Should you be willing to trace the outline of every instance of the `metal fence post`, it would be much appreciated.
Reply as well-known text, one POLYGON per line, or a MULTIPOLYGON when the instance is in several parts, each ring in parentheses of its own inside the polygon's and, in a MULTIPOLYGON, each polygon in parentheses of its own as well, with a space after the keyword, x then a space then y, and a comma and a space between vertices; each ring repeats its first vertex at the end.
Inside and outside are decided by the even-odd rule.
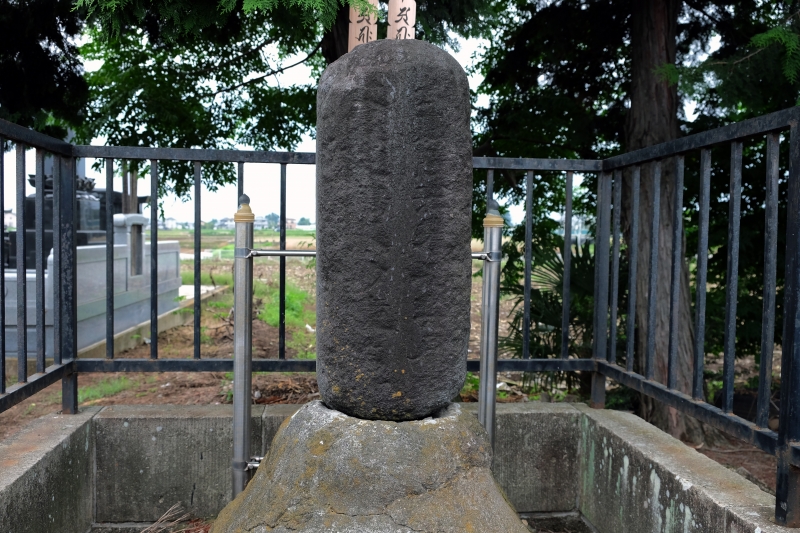
POLYGON ((800 126, 792 125, 790 139, 790 169, 787 209, 788 219, 786 239, 785 293, 781 377, 781 405, 779 420, 777 459, 777 477, 775 518, 777 523, 789 527, 800 527, 800 469, 792 464, 792 446, 800 440, 800 364, 800 219, 797 215, 800 211, 800 126))
MULTIPOLYGON (((77 359, 77 224, 76 165, 76 158, 61 158, 60 219, 58 223, 58 235, 54 230, 54 240, 57 235, 61 242, 60 272, 55 273, 61 276, 61 289, 60 293, 61 307, 60 313, 61 327, 61 354, 62 362, 77 359)), ((78 414, 78 374, 74 370, 62 377, 62 413, 67 414, 78 414)))
MULTIPOLYGON (((607 347, 609 319, 609 277, 611 185, 611 174, 605 172, 600 174, 598 181, 597 208, 597 221, 595 243, 595 269, 593 355, 594 360, 607 361, 607 347)), ((592 376, 590 407, 604 409, 606 380, 605 376, 595 371, 592 376)))
POLYGON ((487 257, 484 261, 483 271, 481 345, 481 355, 478 416, 481 424, 487 432, 494 449, 495 424, 496 378, 500 277, 502 234, 505 220, 499 213, 496 202, 489 200, 487 207, 487 212, 484 222, 484 252, 487 257))
POLYGON ((250 445, 251 395, 252 376, 251 372, 252 354, 252 319, 253 259, 248 255, 253 245, 253 224, 255 218, 249 206, 250 200, 245 194, 240 197, 240 208, 234 216, 235 228, 234 299, 234 373, 233 406, 234 410, 233 429, 232 494, 234 498, 244 490, 249 479, 248 465, 251 455, 250 445))

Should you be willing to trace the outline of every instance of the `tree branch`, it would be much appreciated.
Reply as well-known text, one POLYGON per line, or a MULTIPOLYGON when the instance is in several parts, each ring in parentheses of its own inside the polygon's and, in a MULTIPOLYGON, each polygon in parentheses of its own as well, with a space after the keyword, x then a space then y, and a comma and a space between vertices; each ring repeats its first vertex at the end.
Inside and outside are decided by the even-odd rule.
MULTIPOLYGON (((236 57, 226 61, 224 63, 228 65, 236 63, 272 44, 276 42, 274 38, 269 38, 247 51, 242 53, 236 57)), ((205 75, 214 70, 220 69, 223 65, 223 60, 222 59, 216 64, 211 64, 197 72, 201 75, 205 75)))
POLYGON ((276 69, 262 75, 226 88, 221 89, 211 94, 212 97, 225 92, 229 92, 250 84, 261 81, 270 76, 276 75, 289 69, 304 63, 314 56, 321 49, 321 41, 305 58, 291 65, 276 69))
POLYGON ((721 19, 716 18, 705 12, 702 8, 698 6, 696 2, 690 0, 686 0, 685 3, 689 7, 709 20, 712 24, 717 25, 721 24, 721 19))
MULTIPOLYGON (((707 65, 729 65, 734 66, 747 60, 767 49, 770 46, 763 46, 744 56, 734 61, 718 61, 708 62, 707 65)), ((792 18, 800 16, 800 9, 785 18, 781 23, 781 25, 788 24, 792 18)))

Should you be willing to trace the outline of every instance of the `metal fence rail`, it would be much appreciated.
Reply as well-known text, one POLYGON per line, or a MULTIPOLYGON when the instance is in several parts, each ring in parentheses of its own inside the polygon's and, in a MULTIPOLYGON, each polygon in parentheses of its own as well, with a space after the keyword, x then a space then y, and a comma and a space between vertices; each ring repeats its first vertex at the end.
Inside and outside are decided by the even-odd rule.
MULTIPOLYGON (((800 527, 800 377, 800 130, 800 108, 794 108, 603 160, 573 160, 474 158, 473 167, 487 171, 487 206, 493 200, 494 171, 524 172, 526 193, 526 242, 532 242, 533 183, 538 172, 563 173, 566 198, 564 240, 565 273, 562 290, 562 335, 560 349, 549 359, 525 358, 530 353, 532 261, 531 246, 524 246, 523 304, 523 358, 468 362, 469 371, 488 370, 494 362, 495 371, 592 372, 591 404, 602 408, 609 378, 754 445, 778 457, 776 515, 778 523, 800 527), (737 305, 738 251, 742 181, 742 142, 754 137, 766 140, 766 235, 760 379, 756 422, 751 422, 732 414, 737 305), (692 382, 689 394, 677 390, 679 285, 674 283, 670 295, 666 383, 655 382, 656 334, 656 289, 659 272, 680 273, 685 155, 699 152, 699 214, 692 382), (703 391, 711 163, 711 147, 729 144, 731 163, 726 293, 722 408, 706 403, 703 391), (597 175, 593 358, 576 359, 569 352, 571 227, 574 173, 597 175), (767 428, 775 312, 778 228, 779 143, 781 133, 788 134, 790 147, 787 219, 783 350, 779 431, 767 428), (673 246, 669 263, 659 264, 657 240, 661 226, 659 184, 666 164, 674 165, 674 210, 671 214, 673 246), (647 276, 648 288, 642 373, 634 367, 638 276, 647 276), (646 273, 637 268, 640 248, 638 239, 640 224, 649 224, 652 241, 646 273), (652 179, 654 208, 646 220, 639 217, 641 180, 652 179), (621 239, 621 207, 624 191, 632 205, 630 243, 621 239), (617 322, 627 337, 624 366, 619 363, 624 353, 617 353, 617 322), (624 253, 630 265, 628 279, 620 279, 620 254, 624 253), (628 299, 624 310, 619 305, 622 294, 628 299), (641 170, 647 166, 650 171, 645 179, 641 170)), ((315 154, 162 148, 73 146, 0 120, 0 137, 16 144, 18 230, 24 230, 25 149, 36 148, 36 276, 42 279, 45 259, 41 236, 42 159, 47 152, 56 158, 54 186, 55 233, 54 250, 56 285, 54 296, 55 355, 52 366, 46 367, 43 325, 44 296, 37 282, 36 315, 36 374, 27 376, 27 351, 18 350, 18 384, 5 388, 5 328, 0 350, 0 412, 62 379, 64 412, 77 412, 77 372, 233 371, 235 360, 200 358, 200 230, 194 232, 195 359, 160 359, 155 291, 151 308, 151 359, 114 359, 113 290, 108 293, 106 359, 76 359, 75 158, 86 157, 105 159, 107 190, 113 190, 113 164, 125 160, 148 160, 151 168, 151 197, 157 197, 160 160, 192 161, 194 170, 195 229, 200 227, 200 189, 204 162, 237 163, 239 194, 245 193, 243 164, 280 164, 281 234, 279 250, 259 251, 237 241, 236 261, 267 255, 280 257, 281 318, 279 360, 250 360, 250 371, 315 371, 315 361, 285 359, 285 260, 310 253, 286 250, 285 219, 287 164, 315 164, 315 154)), ((22 343, 26 337, 25 271, 18 266, 17 333, 22 343)), ((157 214, 152 209, 151 281, 157 280, 157 214)), ((491 429, 494 394, 481 394, 483 422, 491 429)), ((5 291, 0 278, 0 319, 5 323, 5 291)), ((497 277, 487 275, 489 294, 499 294, 497 277)), ((107 261, 107 288, 113 286, 113 261, 107 261)), ((493 258, 492 245, 476 258, 486 261, 493 258)), ((110 259, 113 253, 113 232, 109 232, 106 251, 110 259)), ((5 174, 0 161, 0 205, 5 174)), ((24 239, 19 239, 17 253, 24 252, 24 239)), ((237 375, 248 370, 237 367, 237 375)))
MULTIPOLYGON (((62 412, 77 413, 77 373, 74 362, 77 351, 76 337, 77 311, 76 301, 75 164, 71 145, 5 121, 0 121, 0 145, 5 146, 7 140, 15 143, 16 168, 15 179, 16 189, 17 231, 24 237, 17 239, 16 252, 18 258, 16 272, 16 294, 17 384, 6 387, 7 338, 5 324, 7 320, 5 275, 0 276, 0 338, 0 412, 5 410, 58 381, 62 380, 62 412), (53 155, 53 234, 54 279, 53 298, 54 329, 53 364, 46 367, 45 301, 44 278, 46 255, 43 242, 44 182, 44 159, 46 154, 53 155), (26 247, 25 198, 26 164, 25 157, 28 148, 35 149, 35 254, 36 297, 34 317, 29 317, 27 306, 27 272, 25 266, 26 247), (28 376, 28 330, 29 318, 34 318, 36 342, 35 353, 36 372, 28 376)), ((0 158, 0 190, 5 190, 5 160, 0 158)), ((0 249, 0 265, 6 265, 5 248, 0 249)), ((5 208, 5 195, 0 191, 0 207, 5 208)), ((2 227, 0 237, 4 240, 7 232, 2 227)))
MULTIPOLYGON (((596 278, 601 284, 595 299, 596 331, 594 353, 597 369, 592 395, 593 401, 600 404, 605 392, 605 377, 610 378, 752 444, 778 457, 776 516, 778 523, 800 527, 800 479, 797 442, 800 438, 800 338, 800 179, 800 134, 797 127, 800 109, 793 108, 605 160, 598 184, 596 278), (743 141, 754 136, 766 140, 766 232, 760 375, 756 422, 750 422, 733 414, 734 371, 736 340, 742 181, 743 141), (680 276, 682 257, 681 250, 685 154, 700 151, 699 186, 699 234, 697 256, 693 379, 691 396, 677 390, 677 352, 680 285, 672 282, 669 306, 669 344, 667 356, 667 384, 654 382, 656 295, 655 286, 661 269, 670 268, 673 280, 680 276), (725 280, 724 339, 722 407, 718 408, 704 402, 703 384, 709 218, 711 147, 726 144, 730 145, 730 169, 727 272, 725 280), (651 223, 651 254, 649 258, 649 286, 644 376, 633 372, 634 347, 632 342, 636 307, 635 271, 631 272, 628 299, 626 368, 616 363, 616 343, 605 344, 607 332, 616 330, 619 265, 615 260, 609 277, 607 245, 612 240, 617 251, 619 233, 618 216, 621 206, 618 193, 612 199, 609 193, 612 183, 617 192, 624 171, 631 171, 634 225, 651 223), (777 215, 779 172, 778 150, 781 131, 789 133, 790 151, 787 218, 783 351, 779 429, 776 434, 767 427, 771 381, 777 261, 777 215), (663 164, 674 164, 675 187, 674 210, 672 215, 673 245, 670 265, 658 265, 659 189, 663 164), (638 221, 641 167, 650 165, 654 194, 651 221, 638 221), (615 224, 612 233, 607 222, 613 208, 615 224), (605 299, 609 279, 612 286, 610 303, 605 299)), ((629 246, 636 255, 638 233, 634 231, 629 246)))

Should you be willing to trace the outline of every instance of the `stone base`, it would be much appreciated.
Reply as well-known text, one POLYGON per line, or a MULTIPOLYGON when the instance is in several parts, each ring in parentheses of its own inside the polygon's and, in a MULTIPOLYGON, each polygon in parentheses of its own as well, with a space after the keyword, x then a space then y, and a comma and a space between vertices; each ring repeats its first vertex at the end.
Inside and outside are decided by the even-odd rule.
POLYGON ((366 421, 329 409, 320 400, 307 404, 281 426, 266 457, 246 490, 223 510, 214 524, 212 533, 321 532, 361 533, 430 532, 481 532, 496 531, 523 533, 527 531, 495 481, 490 470, 492 453, 486 434, 473 415, 463 412, 457 404, 451 404, 434 417, 410 422, 366 421))

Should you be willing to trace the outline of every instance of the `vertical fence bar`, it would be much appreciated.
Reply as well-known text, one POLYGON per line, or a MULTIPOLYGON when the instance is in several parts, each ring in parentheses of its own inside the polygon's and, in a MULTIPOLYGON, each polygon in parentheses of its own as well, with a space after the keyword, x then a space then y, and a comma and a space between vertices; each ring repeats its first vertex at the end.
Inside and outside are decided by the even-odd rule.
POLYGON ((704 400, 704 366, 705 348, 704 344, 705 330, 708 251, 708 241, 710 198, 711 149, 701 149, 699 200, 699 220, 696 277, 696 308, 692 396, 694 400, 704 400))
POLYGON ((114 274, 114 226, 113 222, 114 208, 113 196, 114 188, 114 160, 110 158, 105 158, 106 182, 105 206, 106 242, 106 359, 113 359, 114 355, 114 304, 115 293, 114 274))
POLYGON ((767 137, 767 192, 765 200, 764 245, 764 287, 763 300, 764 304, 761 322, 761 358, 758 383, 758 406, 756 414, 756 426, 767 427, 769 420, 769 407, 772 385, 772 353, 775 348, 775 308, 776 274, 778 259, 778 177, 780 170, 778 163, 778 159, 780 144, 780 133, 769 133, 767 137))
POLYGON ((564 224, 564 246, 562 255, 564 267, 562 295, 562 324, 561 347, 561 355, 562 359, 568 359, 569 353, 570 300, 571 300, 570 288, 571 281, 572 227, 572 207, 573 185, 573 172, 569 170, 566 174, 566 190, 564 224))
MULTIPOLYGON (((61 334, 62 356, 64 361, 71 361, 77 358, 77 248, 76 228, 77 202, 75 176, 76 172, 76 163, 73 157, 63 157, 61 161, 61 176, 59 234, 53 238, 62 240, 61 261, 61 319, 62 325, 61 334)), ((67 414, 78 414, 78 380, 77 373, 73 372, 62 378, 62 413, 67 414)))
MULTIPOLYGON (((597 216, 595 246, 595 286, 594 309, 593 356, 596 360, 607 360, 608 323, 609 299, 609 252, 611 195, 611 174, 604 172, 598 178, 597 211, 597 216)), ((596 408, 603 408, 605 403, 605 376, 597 372, 593 372, 592 380, 590 406, 596 408)))
POLYGON ((756 424, 761 427, 768 427, 774 342, 776 291, 778 209, 779 167, 779 151, 780 135, 776 133, 771 133, 766 136, 767 144, 767 155, 765 213, 765 243, 764 254, 765 260, 761 344, 760 369, 756 424))
POLYGON ((800 139, 800 127, 794 122, 791 127, 790 140, 790 171, 788 187, 786 249, 784 319, 781 377, 781 404, 778 435, 776 504, 775 515, 777 523, 790 527, 800 527, 800 469, 790 463, 791 450, 790 446, 800 440, 800 214, 800 139))
POLYGON ((626 367, 629 372, 633 371, 635 355, 635 334, 637 287, 638 257, 639 223, 639 204, 641 167, 634 166, 631 173, 631 203, 632 209, 630 233, 631 237, 628 246, 629 277, 628 282, 628 306, 626 320, 626 367))
POLYGON ((479 421, 488 433, 493 449, 495 434, 496 370, 498 330, 499 320, 499 298, 502 237, 504 220, 497 210, 493 201, 487 201, 487 212, 484 222, 484 252, 489 255, 489 260, 484 260, 483 267, 481 345, 481 356, 478 415, 479 421))
MULTIPOLYGON (((6 330, 5 326, 6 322, 5 303, 5 267, 7 259, 5 251, 5 227, 4 223, 0 227, 0 270, 3 272, 0 276, 0 394, 5 394, 6 390, 6 330)), ((4 156, 6 143, 5 139, 0 136, 0 211, 5 212, 4 194, 5 176, 4 156)))
POLYGON ((16 146, 16 198, 17 218, 16 245, 17 299, 17 348, 18 382, 23 383, 27 381, 27 337, 26 308, 27 304, 25 260, 26 256, 25 221, 25 146, 18 142, 16 146))
POLYGON ((35 296, 36 365, 36 373, 43 373, 45 369, 46 353, 45 324, 45 268, 44 241, 44 150, 37 148, 36 153, 35 186, 35 266, 36 292, 35 296))
POLYGON ((242 197, 244 194, 244 162, 237 162, 237 199, 242 197))
POLYGON ((596 359, 607 360, 607 352, 609 277, 609 242, 610 234, 609 219, 611 204, 611 175, 605 172, 599 175, 598 183, 595 249, 595 271, 594 326, 593 357, 596 359))
POLYGON ((668 364, 667 387, 674 390, 677 386, 677 368, 678 330, 681 266, 682 262, 683 220, 683 201, 685 156, 679 155, 675 159, 676 167, 673 219, 671 284, 669 327, 668 364))
POLYGON ((654 371, 656 315, 656 309, 658 265, 659 232, 660 218, 660 203, 661 161, 655 161, 652 166, 653 196, 653 213, 651 221, 651 246, 649 262, 649 271, 647 325, 647 333, 645 359, 645 379, 652 379, 654 371))
POLYGON ((494 200, 494 169, 489 169, 487 172, 486 190, 487 208, 490 202, 494 200))
POLYGON ((158 170, 158 161, 154 159, 150 161, 150 176, 151 180, 150 203, 150 233, 151 285, 151 310, 150 333, 150 359, 158 359, 158 282, 159 278, 158 273, 158 210, 159 206, 158 201, 158 179, 159 175, 158 170))
POLYGON ((531 322, 530 309, 531 287, 532 257, 532 195, 533 179, 534 175, 533 171, 528 171, 526 175, 526 215, 524 257, 524 276, 523 299, 524 303, 523 316, 523 343, 522 358, 530 358, 530 332, 531 322))
POLYGON ((121 208, 123 213, 129 213, 129 181, 128 174, 129 164, 128 160, 122 160, 121 164, 122 180, 122 189, 121 208))
POLYGON ((731 145, 731 166, 728 233, 728 249, 726 283, 726 298, 724 336, 723 394, 722 410, 726 413, 732 412, 734 387, 734 369, 737 302, 738 294, 738 272, 742 175, 742 153, 743 145, 741 141, 733 141, 731 145))
POLYGON ((59 366, 62 362, 63 337, 62 330, 63 325, 62 292, 62 253, 63 243, 59 237, 61 216, 61 200, 62 180, 63 158, 59 156, 54 156, 53 169, 53 202, 52 221, 53 243, 53 336, 54 364, 59 366))
MULTIPOLYGON (((279 359, 286 359, 286 326, 285 322, 286 314, 285 302, 286 294, 286 258, 282 256, 279 259, 279 359)), ((280 169, 280 250, 286 250, 286 177, 287 165, 282 163, 280 169)))
POLYGON ((200 256, 201 252, 201 183, 202 179, 201 162, 195 160, 194 165, 194 206, 195 210, 194 237, 194 359, 200 359, 201 355, 200 345, 201 341, 201 260, 200 256))
POLYGON ((610 327, 608 350, 608 359, 610 363, 616 363, 617 345, 617 323, 619 283, 620 243, 621 203, 621 194, 622 190, 621 185, 622 180, 621 171, 614 171, 613 198, 613 208, 612 237, 613 241, 612 256, 612 274, 610 312, 610 327))
POLYGON ((234 498, 244 490, 248 481, 248 463, 251 456, 250 443, 251 399, 252 377, 251 371, 252 351, 252 316, 253 258, 248 256, 248 252, 253 246, 253 230, 254 216, 249 206, 250 200, 245 194, 240 199, 240 207, 234 216, 235 226, 234 291, 234 349, 233 428, 232 493, 234 498))

